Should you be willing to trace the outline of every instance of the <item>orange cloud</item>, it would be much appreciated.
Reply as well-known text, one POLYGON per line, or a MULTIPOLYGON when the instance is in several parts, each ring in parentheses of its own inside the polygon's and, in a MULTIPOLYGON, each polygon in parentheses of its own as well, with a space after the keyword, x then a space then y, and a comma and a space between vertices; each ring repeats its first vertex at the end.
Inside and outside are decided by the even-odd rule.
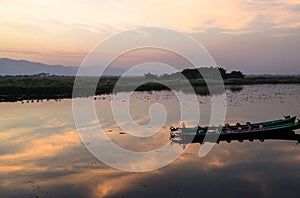
POLYGON ((4 56, 19 58, 26 58, 49 63, 59 63, 63 58, 66 65, 79 65, 83 57, 100 41, 114 33, 130 28, 140 26, 156 26, 169 28, 189 33, 202 32, 211 29, 219 29, 221 33, 237 35, 263 31, 275 28, 281 28, 285 29, 294 28, 299 28, 299 15, 297 11, 299 4, 297 0, 263 1, 256 0, 240 1, 219 0, 213 1, 179 0, 175 2, 170 0, 162 1, 144 1, 130 0, 122 1, 118 0, 108 1, 63 1, 51 0, 36 1, 30 0, 24 1, 14 0, 10 1, 1 1, 0 11, 1 15, 0 20, 1 25, 0 30, 2 33, 0 39, 4 56))

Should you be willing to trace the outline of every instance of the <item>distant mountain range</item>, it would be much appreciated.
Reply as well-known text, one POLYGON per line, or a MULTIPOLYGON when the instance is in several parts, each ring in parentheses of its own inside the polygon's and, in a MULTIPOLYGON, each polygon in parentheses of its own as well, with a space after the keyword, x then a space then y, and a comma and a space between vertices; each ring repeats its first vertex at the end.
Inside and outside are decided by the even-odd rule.
MULTIPOLYGON (((25 60, 15 60, 7 58, 0 58, 0 76, 10 75, 14 76, 19 75, 33 75, 41 73, 49 73, 50 75, 71 76, 75 76, 77 72, 79 67, 77 66, 71 66, 53 65, 49 65, 37 62, 33 62, 25 60)), ((126 70, 126 69, 112 67, 108 67, 105 71, 103 75, 108 76, 119 76, 123 74, 126 70)), ((99 68, 98 66, 89 66, 84 68, 83 72, 83 76, 94 76, 99 68)))

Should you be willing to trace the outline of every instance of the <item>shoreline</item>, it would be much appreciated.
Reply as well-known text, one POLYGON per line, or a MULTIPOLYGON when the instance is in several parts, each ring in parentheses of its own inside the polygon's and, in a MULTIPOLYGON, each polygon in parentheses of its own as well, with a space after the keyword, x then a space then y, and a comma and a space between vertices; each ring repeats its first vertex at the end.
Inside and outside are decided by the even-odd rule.
MULTIPOLYGON (((12 77, 0 77, 0 102, 15 102, 27 100, 44 100, 72 98, 73 86, 75 77, 63 76, 34 77, 30 76, 24 77, 25 76, 16 76, 12 77)), ((190 92, 195 91, 196 94, 201 95, 209 95, 210 93, 206 85, 206 82, 202 79, 194 79, 190 80, 191 85, 193 86, 194 90, 186 90, 181 81, 176 79, 168 80, 170 79, 153 79, 156 83, 151 82, 151 79, 147 79, 144 77, 127 77, 118 89, 118 92, 132 91, 136 86, 136 82, 143 84, 137 87, 134 91, 157 91, 170 90, 168 87, 164 86, 164 82, 171 83, 176 87, 177 91, 190 92)), ((224 80, 225 89, 230 89, 237 92, 242 90, 242 86, 247 85, 279 84, 300 84, 300 76, 295 76, 281 77, 277 76, 249 77, 243 78, 230 78, 224 80)), ((97 78, 93 77, 80 77, 80 82, 83 88, 90 88, 98 82, 95 95, 109 94, 114 93, 114 87, 120 77, 107 77, 101 78, 99 82, 97 78)), ((222 93, 217 87, 220 83, 210 80, 212 84, 216 84, 216 91, 214 94, 222 93)), ((82 94, 75 97, 87 97, 92 96, 91 94, 82 94)))

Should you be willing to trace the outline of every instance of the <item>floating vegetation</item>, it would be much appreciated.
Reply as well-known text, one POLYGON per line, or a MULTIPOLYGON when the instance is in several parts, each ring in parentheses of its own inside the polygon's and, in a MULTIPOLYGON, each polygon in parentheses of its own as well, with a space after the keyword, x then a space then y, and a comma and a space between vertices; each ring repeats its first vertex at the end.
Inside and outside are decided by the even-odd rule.
MULTIPOLYGON (((22 76, 10 76, 8 77, 0 77, 0 102, 5 102, 26 101, 26 103, 33 102, 40 102, 43 100, 48 100, 52 99, 59 101, 64 98, 72 98, 73 88, 75 77, 59 76, 40 77, 22 76)), ((195 93, 199 95, 210 95, 209 89, 207 88, 206 81, 202 78, 198 78, 188 79, 193 87, 191 90, 186 89, 181 80, 176 78, 164 75, 159 77, 153 82, 149 82, 149 76, 133 77, 128 77, 118 88, 117 92, 123 92, 135 90, 136 91, 154 91, 171 90, 163 84, 171 84, 179 91, 195 93), (141 86, 136 87, 138 81, 141 86)), ((300 76, 292 76, 286 77, 274 76, 246 77, 242 78, 224 78, 224 84, 226 85, 226 89, 229 89, 233 92, 238 92, 243 89, 242 85, 267 84, 300 84, 300 76)), ((79 79, 82 84, 82 91, 80 95, 74 97, 88 97, 92 95, 84 90, 86 90, 93 87, 95 82, 98 82, 94 95, 98 95, 109 94, 115 92, 114 88, 120 77, 103 77, 99 80, 95 77, 80 77, 79 79)), ((213 94, 221 94, 225 90, 216 88, 216 92, 213 94)), ((214 79, 210 79, 210 85, 214 83, 214 79)), ((96 101, 98 98, 93 96, 96 101)), ((216 86, 219 84, 216 81, 216 86)), ((100 97, 99 99, 106 99, 100 97)))

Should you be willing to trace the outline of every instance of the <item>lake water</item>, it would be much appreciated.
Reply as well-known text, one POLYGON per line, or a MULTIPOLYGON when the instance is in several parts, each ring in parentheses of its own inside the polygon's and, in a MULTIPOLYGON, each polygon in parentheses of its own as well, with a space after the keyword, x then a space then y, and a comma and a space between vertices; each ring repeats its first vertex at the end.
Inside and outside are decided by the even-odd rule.
MULTIPOLYGON (((0 197, 128 197, 198 197, 202 196, 243 197, 300 197, 299 181, 300 177, 300 147, 295 141, 271 140, 250 142, 246 141, 242 143, 234 141, 230 143, 222 142, 216 146, 203 158, 198 157, 199 144, 192 144, 177 160, 162 168, 152 171, 140 173, 123 171, 112 168, 98 160, 88 152, 77 133, 73 119, 71 100, 67 99, 59 101, 5 103, 0 103, 0 197)), ((122 105, 124 93, 100 96, 95 100, 97 115, 105 133, 115 143, 129 150, 142 152, 158 148, 170 142, 169 138, 168 127, 172 125, 176 126, 180 124, 180 115, 179 104, 173 92, 161 91, 163 92, 135 92, 130 99, 130 112, 134 122, 146 126, 151 120, 147 111, 151 105, 159 103, 164 105, 167 117, 162 129, 148 138, 142 137, 133 137, 117 125, 110 110, 110 100, 118 101, 118 105, 122 105)), ((227 90, 227 106, 226 122, 233 123, 250 121, 254 122, 281 118, 285 115, 295 115, 300 117, 300 85, 255 85, 244 86, 242 90, 236 91, 227 90)), ((198 96, 201 116, 200 124, 204 125, 209 123, 210 113, 210 96, 198 96)), ((182 108, 193 110, 189 102, 191 95, 181 93, 186 99, 182 108)), ((185 120, 188 126, 196 125, 195 120, 185 120)), ((138 166, 148 167, 148 163, 142 163, 138 166)), ((84 103, 86 99, 76 99, 84 103)))

